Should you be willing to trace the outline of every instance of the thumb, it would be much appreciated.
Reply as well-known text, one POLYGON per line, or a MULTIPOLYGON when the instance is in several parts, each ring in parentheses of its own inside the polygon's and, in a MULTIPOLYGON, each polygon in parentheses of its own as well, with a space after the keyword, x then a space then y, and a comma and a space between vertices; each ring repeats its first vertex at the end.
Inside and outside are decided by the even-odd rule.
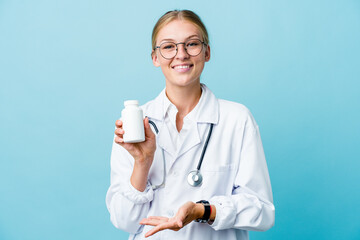
POLYGON ((147 137, 154 138, 155 136, 155 135, 151 129, 149 122, 149 121, 148 117, 145 117, 144 122, 145 136, 147 137))
POLYGON ((177 222, 178 227, 181 228, 183 227, 183 222, 179 219, 177 222))

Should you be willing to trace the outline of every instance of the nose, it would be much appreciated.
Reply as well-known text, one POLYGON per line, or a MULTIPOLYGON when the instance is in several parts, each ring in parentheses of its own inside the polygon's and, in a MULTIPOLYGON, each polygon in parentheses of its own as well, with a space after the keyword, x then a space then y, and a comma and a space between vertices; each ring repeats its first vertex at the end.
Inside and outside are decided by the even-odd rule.
POLYGON ((177 52, 175 57, 178 59, 185 59, 189 58, 189 54, 187 52, 185 48, 185 43, 180 43, 182 44, 178 44, 177 47, 177 52))

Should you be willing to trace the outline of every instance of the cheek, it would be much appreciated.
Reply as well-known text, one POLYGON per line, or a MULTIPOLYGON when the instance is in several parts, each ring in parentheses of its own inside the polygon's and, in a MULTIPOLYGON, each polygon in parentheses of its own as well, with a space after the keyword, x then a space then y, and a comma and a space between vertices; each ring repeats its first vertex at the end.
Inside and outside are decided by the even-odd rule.
POLYGON ((162 62, 160 65, 161 68, 164 74, 165 74, 165 73, 170 71, 170 67, 169 63, 165 62, 162 62))
POLYGON ((206 55, 204 51, 202 51, 200 55, 196 56, 196 59, 193 59, 198 63, 196 64, 203 65, 204 65, 207 60, 207 59, 206 55))
POLYGON ((204 68, 205 62, 205 56, 201 56, 198 60, 197 58, 196 65, 194 66, 196 66, 198 70, 202 70, 204 68))
POLYGON ((160 65, 160 67, 164 76, 167 78, 171 76, 171 71, 169 63, 165 62, 162 62, 160 65))
POLYGON ((164 59, 164 58, 160 56, 158 59, 159 65, 160 63, 161 68, 169 67, 169 66, 171 62, 171 60, 164 59))

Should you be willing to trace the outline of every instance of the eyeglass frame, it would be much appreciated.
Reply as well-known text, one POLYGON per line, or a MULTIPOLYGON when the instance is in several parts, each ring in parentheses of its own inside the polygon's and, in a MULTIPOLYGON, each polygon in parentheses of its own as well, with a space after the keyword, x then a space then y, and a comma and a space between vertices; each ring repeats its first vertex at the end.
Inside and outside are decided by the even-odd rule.
POLYGON ((208 45, 203 41, 202 41, 199 39, 190 39, 184 42, 174 43, 176 42, 167 42, 169 41, 161 43, 159 46, 155 46, 154 51, 157 49, 159 49, 159 51, 162 57, 168 60, 172 59, 177 55, 178 51, 178 45, 180 44, 184 44, 184 48, 186 53, 190 56, 195 57, 197 56, 202 52, 204 44, 206 46, 208 45), (160 50, 161 45, 162 45, 166 43, 171 43, 175 44, 176 48, 176 52, 174 56, 170 58, 168 58, 164 57, 160 50), (192 55, 188 53, 186 46, 186 43, 192 40, 196 40, 200 41, 200 42, 202 45, 200 52, 196 55, 192 55))

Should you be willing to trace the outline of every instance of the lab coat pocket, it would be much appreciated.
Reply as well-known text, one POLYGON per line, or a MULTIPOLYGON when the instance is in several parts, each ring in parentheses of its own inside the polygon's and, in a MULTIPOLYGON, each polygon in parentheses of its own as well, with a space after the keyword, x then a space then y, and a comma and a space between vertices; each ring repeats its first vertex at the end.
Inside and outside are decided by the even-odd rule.
POLYGON ((207 166, 205 167, 204 165, 203 170, 205 172, 225 172, 223 171, 227 172, 230 171, 234 168, 234 164, 228 164, 226 165, 213 165, 207 166))
POLYGON ((202 189, 202 195, 207 198, 217 195, 231 195, 233 185, 234 173, 234 164, 230 164, 228 165, 208 166, 202 170, 203 178, 203 183, 201 187, 202 189))

